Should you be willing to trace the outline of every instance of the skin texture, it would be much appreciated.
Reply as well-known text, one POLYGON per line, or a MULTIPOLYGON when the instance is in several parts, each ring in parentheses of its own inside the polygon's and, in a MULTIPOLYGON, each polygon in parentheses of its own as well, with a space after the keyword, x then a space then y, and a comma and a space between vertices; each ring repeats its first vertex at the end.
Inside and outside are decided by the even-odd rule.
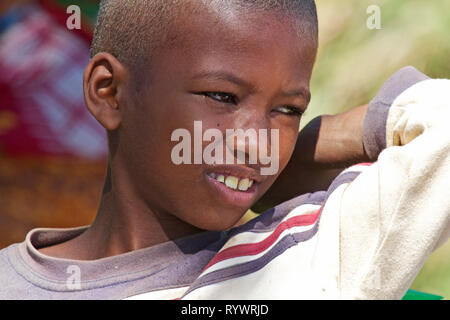
MULTIPOLYGON (((255 13, 231 9, 221 13, 205 7, 194 19, 180 16, 173 27, 172 44, 157 51, 144 81, 137 90, 132 76, 126 67, 109 54, 100 52, 91 60, 85 71, 84 84, 86 105, 95 118, 108 130, 109 150, 108 174, 96 219, 83 234, 67 242, 40 249, 42 253, 57 257, 85 260, 92 260, 127 252, 207 230, 224 230, 233 226, 242 216, 271 186, 288 163, 297 142, 300 114, 285 112, 284 105, 293 106, 300 110, 305 110, 309 101, 309 83, 317 49, 294 31, 291 19, 276 12, 259 12, 255 13), (171 150, 178 143, 169 140, 174 129, 185 128, 192 133, 194 120, 202 120, 203 130, 217 127, 224 135, 226 129, 279 129, 279 172, 271 176, 260 176, 261 164, 216 166, 205 164, 175 165, 171 159, 171 150), (206 173, 218 171, 244 177, 249 176, 257 181, 250 201, 247 205, 229 199, 212 187, 206 173)), ((235 150, 248 154, 248 146, 237 145, 235 150)))

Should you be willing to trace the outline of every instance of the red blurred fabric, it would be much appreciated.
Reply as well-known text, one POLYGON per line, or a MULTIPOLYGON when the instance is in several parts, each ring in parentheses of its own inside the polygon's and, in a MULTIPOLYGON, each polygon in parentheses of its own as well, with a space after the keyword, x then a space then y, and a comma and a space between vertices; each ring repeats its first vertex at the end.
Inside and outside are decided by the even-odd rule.
POLYGON ((82 74, 89 60, 89 35, 79 36, 83 33, 68 30, 62 23, 62 18, 69 16, 63 11, 58 12, 56 8, 49 9, 33 3, 19 22, 14 24, 0 34, 0 118, 8 114, 9 124, 0 128, 0 150, 7 155, 59 155, 95 159, 104 158, 107 152, 106 138, 104 130, 89 113, 85 107, 82 86, 82 74), (61 18, 54 18, 59 14, 61 18))

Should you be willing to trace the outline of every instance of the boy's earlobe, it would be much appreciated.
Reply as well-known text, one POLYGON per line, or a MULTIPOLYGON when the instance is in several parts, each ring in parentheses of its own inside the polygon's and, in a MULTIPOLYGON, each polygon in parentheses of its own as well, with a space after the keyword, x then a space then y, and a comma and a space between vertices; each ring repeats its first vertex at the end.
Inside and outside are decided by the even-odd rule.
POLYGON ((104 128, 110 131, 116 130, 119 126, 121 122, 120 97, 119 93, 124 92, 126 70, 118 60, 108 53, 100 53, 92 58, 85 70, 83 80, 85 102, 87 107, 90 112, 104 128))

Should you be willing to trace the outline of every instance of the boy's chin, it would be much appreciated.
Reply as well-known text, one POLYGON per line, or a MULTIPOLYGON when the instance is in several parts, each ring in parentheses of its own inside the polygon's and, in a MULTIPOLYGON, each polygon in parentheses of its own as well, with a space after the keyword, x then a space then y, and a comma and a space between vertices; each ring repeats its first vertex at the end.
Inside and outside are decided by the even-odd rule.
POLYGON ((193 223, 194 226, 200 229, 207 231, 224 231, 230 229, 236 225, 244 215, 246 211, 242 212, 244 213, 239 212, 239 214, 226 212, 221 215, 210 217, 198 223, 193 223))

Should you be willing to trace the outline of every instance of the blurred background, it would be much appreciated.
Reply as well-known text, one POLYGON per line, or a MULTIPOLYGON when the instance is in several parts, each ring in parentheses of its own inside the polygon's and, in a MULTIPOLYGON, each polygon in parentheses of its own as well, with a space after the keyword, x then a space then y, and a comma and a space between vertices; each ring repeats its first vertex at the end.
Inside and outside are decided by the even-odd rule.
MULTIPOLYGON (((23 241, 27 231, 37 227, 70 227, 90 224, 95 216, 105 178, 107 149, 105 133, 85 109, 82 88, 82 75, 89 58, 89 49, 98 6, 97 0, 72 1, 68 0, 2 0, 0 4, 0 249, 13 243, 23 241), (65 10, 74 3, 81 8, 81 29, 68 30, 66 23, 70 15, 65 10)), ((335 114, 368 102, 387 78, 402 66, 411 65, 433 78, 450 78, 450 17, 450 0, 425 1, 421 0, 316 0, 320 27, 320 47, 311 85, 312 101, 302 121, 302 126, 319 114, 335 114), (366 10, 371 4, 380 7, 380 29, 369 29, 366 22, 375 14, 366 10)), ((450 241, 429 257, 411 288, 450 298, 450 241)), ((250 211, 243 220, 248 220, 254 216, 250 211)))

